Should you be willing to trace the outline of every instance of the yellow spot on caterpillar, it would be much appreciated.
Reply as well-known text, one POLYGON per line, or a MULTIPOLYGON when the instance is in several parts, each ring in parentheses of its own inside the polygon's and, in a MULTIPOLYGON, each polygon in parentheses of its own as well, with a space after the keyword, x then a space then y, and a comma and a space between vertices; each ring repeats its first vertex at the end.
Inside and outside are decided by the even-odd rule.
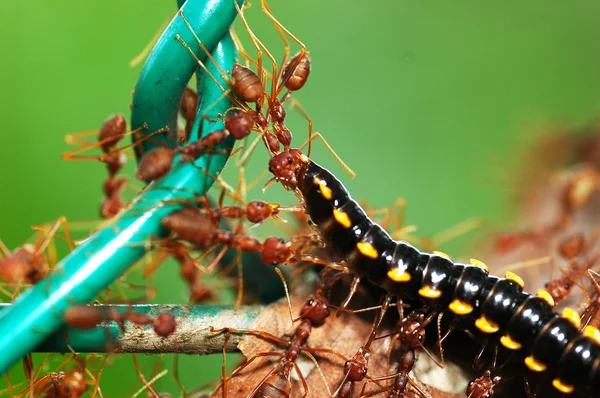
POLYGON ((321 193, 322 196, 327 200, 331 200, 333 196, 332 194, 332 190, 327 186, 325 181, 315 177, 313 181, 316 185, 319 185, 321 193))
POLYGON ((433 251, 433 254, 438 256, 443 257, 447 259, 452 260, 450 256, 444 252, 440 251, 433 251))
POLYGON ((411 280, 411 277, 409 273, 404 270, 398 269, 400 268, 395 268, 395 269, 388 271, 387 276, 391 279, 396 282, 407 282, 411 280))
POLYGON ((419 289, 418 293, 422 296, 426 298, 435 299, 440 297, 442 293, 441 291, 433 288, 430 286, 426 285, 419 289))
POLYGON ((580 317, 577 311, 571 308, 566 307, 562 312, 562 317, 566 319, 574 325, 575 327, 579 329, 581 325, 581 322, 580 317))
POLYGON ((556 304, 555 303, 553 298, 549 292, 545 290, 538 290, 537 295, 537 296, 545 301, 552 307, 556 304))
POLYGON ((489 269, 487 265, 483 262, 479 260, 475 259, 470 259, 470 264, 481 268, 487 273, 489 273, 489 269))
POLYGON ((600 331, 598 328, 591 326, 586 326, 583 331, 583 335, 593 340, 598 344, 600 344, 600 331))
POLYGON ((305 155, 303 154, 300 155, 300 160, 305 163, 308 163, 310 159, 305 155))
POLYGON ((449 308, 451 311, 458 315, 465 315, 471 313, 473 310, 473 306, 468 303, 463 302, 457 299, 455 299, 451 304, 450 302, 449 308))
POLYGON ((378 251, 373 247, 373 245, 367 242, 358 242, 356 246, 361 253, 366 256, 374 259, 378 257, 379 255, 378 251))
POLYGON ((333 212, 334 217, 339 224, 346 228, 350 228, 352 225, 347 213, 334 209, 333 212))
POLYGON ((552 381, 552 385, 558 390, 563 393, 568 394, 573 392, 574 390, 574 386, 563 383, 560 379, 557 378, 552 381))
POLYGON ((497 332, 499 329, 499 325, 492 321, 487 319, 485 316, 482 316, 476 320, 475 324, 478 329, 484 333, 488 333, 489 334, 497 332))
POLYGON ((523 346, 519 343, 513 340, 509 335, 505 335, 500 338, 500 342, 507 348, 513 350, 518 350, 523 346))
POLYGON ((527 356, 524 361, 527 367, 531 370, 537 372, 541 372, 545 370, 546 370, 547 366, 544 364, 538 361, 532 356, 527 356))
POLYGON ((522 289, 524 286, 524 282, 522 278, 516 274, 512 272, 508 271, 505 276, 507 278, 505 279, 511 280, 517 283, 522 289))

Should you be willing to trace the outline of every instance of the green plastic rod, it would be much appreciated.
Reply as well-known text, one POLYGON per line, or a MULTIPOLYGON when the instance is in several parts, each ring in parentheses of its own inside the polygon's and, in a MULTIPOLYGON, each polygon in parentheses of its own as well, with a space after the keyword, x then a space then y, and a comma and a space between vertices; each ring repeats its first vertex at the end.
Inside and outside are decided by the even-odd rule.
MULTIPOLYGON (((203 62, 207 57, 181 16, 177 14, 170 23, 150 54, 141 72, 133 97, 132 105, 131 128, 136 129, 142 127, 144 123, 148 126, 143 133, 150 133, 168 126, 168 133, 155 136, 141 144, 144 153, 159 146, 167 146, 174 148, 178 145, 177 134, 177 115, 184 89, 199 65, 184 46, 175 39, 177 34, 203 62)), ((243 5, 243 0, 190 0, 186 2, 178 1, 178 4, 184 3, 181 9, 186 20, 192 25, 197 36, 208 49, 212 49, 225 33, 237 14, 235 4, 243 5)), ((221 73, 213 68, 213 75, 220 77, 221 73)), ((138 157, 141 151, 136 151, 138 157)), ((202 74, 198 74, 199 80, 202 74)))
MULTIPOLYGON (((104 289, 144 255, 149 238, 153 236, 163 236, 167 233, 160 226, 160 220, 167 214, 179 208, 176 202, 204 194, 214 181, 205 172, 217 176, 229 156, 226 151, 220 154, 202 157, 195 162, 176 165, 170 174, 157 184, 151 184, 137 199, 134 204, 111 225, 95 234, 59 263, 50 275, 20 296, 9 310, 0 313, 0 373, 4 373, 15 363, 61 326, 63 312, 72 305, 90 302, 104 289)), ((205 36, 211 30, 216 37, 223 37, 212 54, 223 69, 230 70, 235 62, 236 50, 227 31, 235 13, 234 0, 188 1, 185 5, 189 14, 196 12, 195 24, 206 22, 205 36), (196 7, 208 6, 210 10, 232 8, 230 13, 200 12, 196 7), (221 20, 211 22, 202 18, 216 18, 221 20)), ((212 115, 227 110, 231 105, 211 79, 203 79, 205 85, 202 90, 205 100, 198 113, 212 115)), ((139 79, 155 79, 154 93, 146 93, 157 99, 162 95, 161 107, 173 106, 172 114, 176 114, 177 103, 165 99, 172 93, 168 88, 170 82, 163 80, 164 75, 159 73, 154 76, 146 66, 146 73, 139 79)), ((148 120, 147 116, 160 111, 147 104, 148 108, 136 107, 133 111, 138 119, 148 120)), ((221 123, 211 123, 198 117, 197 121, 201 122, 203 135, 224 127, 221 123)), ((181 46, 180 42, 167 40, 163 37, 156 46, 181 46)), ((191 58, 190 54, 173 52, 172 57, 180 57, 179 62, 186 63, 191 58)), ((146 62, 150 65, 159 65, 160 61, 150 56, 146 62)), ((220 149, 231 149, 232 141, 227 139, 220 149)), ((187 81, 194 71, 188 74, 177 78, 187 81)), ((213 74, 220 75, 215 67, 209 64, 213 74)), ((144 84, 138 84, 139 89, 146 88, 144 84)))
MULTIPOLYGON (((103 314, 112 311, 141 313, 154 317, 161 313, 168 311, 175 316, 177 324, 175 332, 167 338, 162 338, 156 335, 151 326, 138 326, 126 321, 121 327, 115 322, 105 322, 90 330, 81 330, 63 326, 45 339, 42 343, 35 347, 34 352, 70 352, 69 345, 75 352, 138 353, 180 353, 205 355, 223 352, 224 335, 210 332, 209 327, 217 328, 228 327, 239 329, 250 329, 263 306, 244 306, 235 312, 230 306, 137 305, 95 305, 103 314)), ((229 351, 234 351, 243 335, 233 334, 227 347, 229 351)), ((10 310, 11 304, 0 304, 0 311, 10 310)))

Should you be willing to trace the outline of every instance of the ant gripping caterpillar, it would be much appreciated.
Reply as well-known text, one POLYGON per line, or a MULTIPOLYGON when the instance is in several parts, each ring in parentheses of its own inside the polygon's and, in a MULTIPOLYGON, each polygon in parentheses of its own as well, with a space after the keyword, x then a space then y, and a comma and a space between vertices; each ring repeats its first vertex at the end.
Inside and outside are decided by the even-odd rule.
POLYGON ((553 299, 547 291, 541 290, 536 297, 524 292, 522 278, 509 272, 504 279, 489 275, 487 265, 472 259, 470 265, 458 264, 441 255, 423 253, 407 243, 393 240, 383 228, 371 220, 357 202, 352 199, 343 185, 334 175, 311 160, 298 149, 289 149, 278 154, 270 160, 269 169, 286 189, 295 191, 304 204, 307 213, 316 225, 325 242, 345 261, 348 268, 356 275, 346 305, 362 278, 384 288, 391 294, 406 298, 414 298, 433 308, 447 308, 456 316, 475 321, 469 327, 491 337, 496 337, 504 347, 513 352, 526 353, 525 364, 532 372, 548 372, 556 389, 565 394, 578 390, 587 392, 600 391, 600 330, 589 326, 580 331, 581 322, 578 313, 567 308, 561 317, 552 311, 553 299))

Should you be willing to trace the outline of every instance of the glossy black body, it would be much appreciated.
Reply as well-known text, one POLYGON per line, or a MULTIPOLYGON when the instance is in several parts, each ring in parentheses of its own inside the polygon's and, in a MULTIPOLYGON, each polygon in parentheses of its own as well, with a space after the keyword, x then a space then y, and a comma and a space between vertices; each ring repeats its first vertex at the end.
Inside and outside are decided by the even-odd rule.
POLYGON ((459 314, 454 310, 455 316, 472 319, 469 325, 477 332, 474 320, 482 316, 498 327, 498 331, 488 335, 498 339, 505 335, 519 343, 519 348, 512 348, 525 356, 532 355, 547 366, 551 379, 558 379, 565 384, 575 386, 577 390, 600 397, 600 346, 593 340, 584 336, 570 321, 555 314, 547 302, 524 292, 521 286, 515 281, 490 275, 480 266, 453 263, 447 258, 421 252, 407 243, 394 241, 386 231, 371 220, 338 179, 327 170, 310 161, 298 173, 298 188, 304 198, 307 212, 320 231, 325 241, 356 275, 373 283, 402 298, 417 298, 426 305, 446 308, 457 299, 465 308, 473 307, 469 314, 459 314), (409 281, 396 281, 387 273, 396 269, 404 270, 411 276, 409 281), (357 244, 368 243, 376 250, 377 256, 367 256, 357 249, 357 244), (425 286, 439 293, 438 297, 420 295, 418 290, 425 286), (334 209, 348 216, 346 226, 334 217, 334 209))

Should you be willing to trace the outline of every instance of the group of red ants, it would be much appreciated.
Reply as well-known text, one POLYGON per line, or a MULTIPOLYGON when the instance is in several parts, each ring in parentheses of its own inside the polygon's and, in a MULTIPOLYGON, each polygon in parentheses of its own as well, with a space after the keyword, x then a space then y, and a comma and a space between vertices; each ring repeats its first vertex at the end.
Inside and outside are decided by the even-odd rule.
MULTIPOLYGON (((342 309, 331 303, 333 290, 347 288, 346 273, 321 262, 316 290, 303 304, 298 317, 293 318, 291 302, 288 307, 295 329, 289 339, 258 330, 212 329, 215 334, 224 333, 227 340, 232 333, 252 335, 284 347, 285 351, 262 352, 251 357, 228 377, 223 367, 223 376, 214 396, 240 396, 231 383, 246 374, 251 365, 264 358, 277 358, 278 362, 243 396, 271 398, 313 395, 297 360, 302 353, 318 364, 316 356, 330 355, 344 362, 343 377, 332 392, 324 375, 323 380, 330 395, 340 397, 367 397, 385 394, 390 397, 451 397, 421 384, 412 374, 418 351, 424 350, 426 328, 438 318, 418 309, 408 310, 403 303, 384 302, 363 310, 342 309), (329 348, 317 348, 306 345, 312 330, 326 324, 334 308, 338 313, 356 314, 372 310, 378 312, 366 341, 351 358, 329 348), (372 378, 368 371, 372 343, 388 338, 387 375, 372 378), (392 305, 398 308, 398 318, 391 332, 380 335, 386 312, 392 305), (393 351, 395 364, 390 364, 393 351)), ((304 86, 310 74, 310 59, 303 44, 273 17, 263 0, 263 8, 286 42, 286 54, 282 69, 252 32, 240 12, 244 23, 260 54, 265 51, 273 63, 271 91, 267 92, 267 74, 262 68, 262 54, 256 62, 245 55, 258 69, 258 73, 237 63, 229 74, 227 93, 234 105, 232 111, 222 116, 226 129, 211 132, 194 142, 187 142, 195 122, 198 99, 194 90, 186 88, 180 106, 180 113, 184 124, 179 133, 180 146, 174 149, 160 146, 141 155, 135 177, 145 183, 160 180, 179 162, 190 162, 219 151, 218 146, 228 137, 243 141, 253 132, 258 132, 272 158, 291 149, 292 134, 285 124, 285 104, 292 94, 304 86), (288 43, 284 33, 302 46, 302 50, 290 59, 288 43)), ((189 286, 190 303, 202 303, 216 299, 217 294, 202 282, 202 275, 214 272, 227 249, 258 253, 266 264, 298 264, 328 257, 315 230, 305 225, 302 233, 286 240, 276 237, 260 240, 246 233, 245 223, 255 225, 288 211, 306 222, 301 205, 286 207, 262 201, 243 202, 239 196, 227 195, 243 205, 224 206, 225 192, 223 188, 216 206, 204 195, 165 217, 160 224, 172 234, 156 244, 160 260, 147 267, 143 276, 148 276, 169 255, 179 263, 181 276, 189 286), (199 265, 204 256, 194 257, 194 251, 210 252, 221 249, 208 266, 199 265), (220 229, 222 219, 236 220, 240 223, 231 230, 220 229), (311 255, 313 249, 320 249, 319 257, 311 255)), ((572 173, 560 191, 560 215, 546 226, 501 235, 495 239, 497 252, 517 251, 521 245, 551 245, 551 255, 564 265, 546 286, 556 304, 571 297, 577 288, 583 297, 582 328, 587 325, 600 326, 600 285, 595 271, 599 254, 595 248, 600 231, 573 231, 577 215, 594 200, 600 180, 599 166, 585 158, 586 166, 572 173)), ((124 151, 165 130, 142 135, 145 127, 129 132, 123 115, 109 117, 99 130, 97 143, 64 154, 66 159, 82 158, 78 153, 91 147, 100 148, 103 154, 99 156, 82 156, 99 160, 106 165, 108 176, 103 184, 104 197, 100 207, 100 215, 108 220, 119 216, 130 204, 122 196, 129 183, 127 177, 118 176, 127 159, 124 151), (135 143, 118 148, 120 140, 131 134, 135 143)), ((62 218, 49 229, 44 229, 34 245, 26 244, 11 252, 1 241, 0 278, 10 286, 17 286, 14 292, 2 292, 15 297, 21 287, 37 283, 51 271, 56 260, 49 257, 46 250, 56 236, 65 239, 73 249, 66 221, 62 218), (61 225, 64 230, 64 237, 56 233, 61 225)), ((40 377, 28 356, 23 363, 30 383, 22 392, 9 391, 11 396, 80 397, 93 385, 94 395, 99 392, 99 375, 94 376, 80 359, 72 370, 52 372, 40 377)), ((154 317, 136 312, 102 311, 96 306, 73 306, 64 315, 64 324, 76 329, 92 329, 104 322, 116 322, 124 331, 127 322, 142 327, 151 327, 159 337, 168 338, 177 330, 177 319, 168 311, 154 317)), ((483 375, 468 385, 466 395, 471 398, 491 397, 504 376, 494 357, 493 364, 483 375)), ((156 392, 137 368, 138 374, 152 397, 166 397, 171 395, 156 392)), ((440 333, 435 347, 442 354, 441 344, 450 333, 451 329, 444 336, 440 333)), ((535 387, 525 382, 528 396, 537 396, 535 387)), ((309 119, 310 141, 315 137, 309 119)))

